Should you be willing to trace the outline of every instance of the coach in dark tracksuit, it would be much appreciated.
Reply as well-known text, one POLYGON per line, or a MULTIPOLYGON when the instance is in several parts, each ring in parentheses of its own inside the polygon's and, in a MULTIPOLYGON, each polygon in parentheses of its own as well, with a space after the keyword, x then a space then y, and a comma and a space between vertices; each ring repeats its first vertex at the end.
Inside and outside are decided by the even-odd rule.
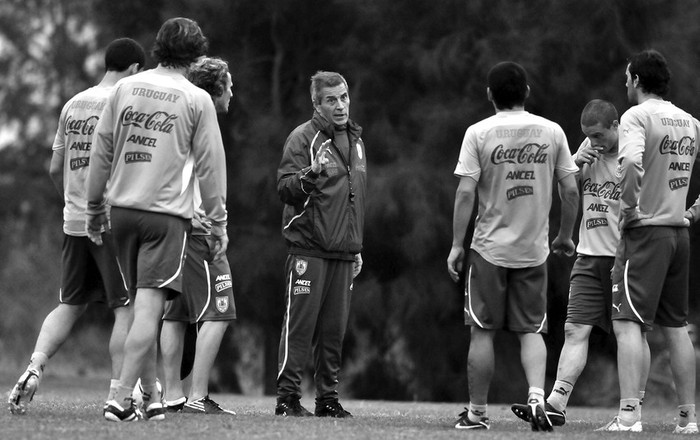
POLYGON ((296 128, 287 139, 278 173, 278 192, 285 205, 283 215, 283 235, 288 245, 288 255, 286 263, 286 307, 279 350, 277 387, 278 396, 275 414, 285 416, 312 416, 300 403, 302 376, 308 360, 309 350, 313 346, 316 393, 315 416, 352 417, 338 402, 337 384, 341 361, 341 351, 349 313, 353 279, 361 271, 366 181, 366 157, 360 127, 349 119, 350 102, 347 82, 339 73, 318 71, 311 79, 311 97, 315 110, 312 119, 296 128))

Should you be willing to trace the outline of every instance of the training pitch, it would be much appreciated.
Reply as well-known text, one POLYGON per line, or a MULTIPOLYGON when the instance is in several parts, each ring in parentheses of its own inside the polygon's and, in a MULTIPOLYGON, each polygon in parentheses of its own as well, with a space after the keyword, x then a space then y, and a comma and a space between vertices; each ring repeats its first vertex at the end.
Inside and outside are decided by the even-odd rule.
MULTIPOLYGON (((247 396, 228 394, 212 394, 223 407, 237 411, 237 416, 213 416, 190 414, 174 414, 160 422, 111 423, 103 419, 101 410, 105 392, 104 381, 47 376, 25 415, 11 415, 5 403, 13 381, 3 374, 1 384, 4 405, 0 414, 0 439, 127 439, 170 440, 187 438, 202 439, 423 439, 544 439, 601 439, 605 438, 668 439, 681 437, 670 433, 674 427, 675 408, 669 405, 654 408, 653 403, 646 405, 643 411, 644 432, 640 434, 594 432, 595 428, 602 426, 616 414, 616 408, 570 408, 568 424, 550 433, 532 432, 527 424, 516 418, 511 412, 508 404, 489 404, 489 412, 492 422, 491 431, 467 431, 453 429, 454 422, 466 403, 395 402, 342 399, 343 406, 355 415, 354 419, 285 418, 274 416, 275 397, 269 396, 247 396)), ((313 411, 313 398, 302 398, 302 404, 313 411)))

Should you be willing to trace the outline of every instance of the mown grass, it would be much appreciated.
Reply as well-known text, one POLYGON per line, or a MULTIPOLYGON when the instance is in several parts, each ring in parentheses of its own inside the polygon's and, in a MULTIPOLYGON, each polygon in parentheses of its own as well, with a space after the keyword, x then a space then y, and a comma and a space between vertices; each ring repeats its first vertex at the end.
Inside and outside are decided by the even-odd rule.
MULTIPOLYGON (((463 407, 456 403, 391 402, 384 401, 344 400, 343 404, 356 417, 343 420, 311 418, 298 419, 277 417, 273 415, 274 397, 248 396, 221 394, 212 396, 223 406, 237 411, 237 416, 209 416, 186 414, 171 415, 163 422, 140 422, 118 424, 104 421, 101 412, 106 385, 101 381, 52 377, 48 375, 26 414, 21 416, 12 415, 5 409, 0 412, 0 439, 128 439, 169 440, 190 438, 195 439, 395 439, 539 439, 545 438, 558 439, 622 438, 661 439, 679 438, 671 434, 674 424, 674 407, 644 408, 645 432, 641 434, 611 433, 597 433, 594 429, 605 424, 616 412, 614 408, 569 408, 569 423, 552 433, 531 432, 528 425, 518 420, 511 412, 508 404, 490 404, 489 411, 492 421, 492 429, 488 431, 460 431, 453 428, 454 420, 463 407)), ((4 375, 0 382, 5 397, 13 381, 4 375)), ((312 409, 313 399, 305 399, 302 403, 312 409)))

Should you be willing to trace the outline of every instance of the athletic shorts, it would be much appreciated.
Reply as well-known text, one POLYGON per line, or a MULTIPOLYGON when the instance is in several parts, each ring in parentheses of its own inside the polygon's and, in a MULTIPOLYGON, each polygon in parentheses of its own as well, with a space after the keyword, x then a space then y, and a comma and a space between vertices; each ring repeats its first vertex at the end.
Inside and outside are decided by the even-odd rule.
POLYGON ((62 281, 59 296, 60 303, 72 305, 81 305, 93 302, 100 302, 105 303, 112 309, 128 305, 129 301, 128 292, 125 286, 119 270, 110 234, 102 234, 103 246, 97 246, 88 237, 65 235, 62 250, 62 281))
POLYGON ((503 329, 520 333, 547 333, 547 272, 546 263, 535 267, 514 269, 497 266, 486 261, 475 251, 471 249, 469 270, 465 294, 465 324, 486 329, 503 329))
POLYGON ((681 327, 687 324, 688 309, 689 239, 688 229, 684 227, 647 226, 626 229, 623 233, 617 252, 613 275, 613 288, 612 319, 631 320, 650 327, 653 323, 668 327, 681 327))
POLYGON ((233 295, 231 271, 226 255, 219 257, 210 262, 207 261, 212 252, 215 245, 214 239, 210 236, 192 235, 188 241, 187 257, 185 261, 183 281, 183 294, 166 303, 163 319, 193 323, 207 321, 230 321, 236 319, 236 309, 233 295))
POLYGON ((576 260, 572 269, 570 279, 570 288, 567 311, 566 323, 596 326, 610 334, 611 322, 612 286, 611 272, 616 258, 610 257, 579 255, 576 260))
POLYGON ((182 291, 182 278, 184 259, 187 243, 187 237, 191 224, 190 220, 166 214, 116 207, 111 208, 111 226, 119 263, 128 288, 134 292, 140 288, 149 288, 168 289, 168 299, 172 298, 182 291))

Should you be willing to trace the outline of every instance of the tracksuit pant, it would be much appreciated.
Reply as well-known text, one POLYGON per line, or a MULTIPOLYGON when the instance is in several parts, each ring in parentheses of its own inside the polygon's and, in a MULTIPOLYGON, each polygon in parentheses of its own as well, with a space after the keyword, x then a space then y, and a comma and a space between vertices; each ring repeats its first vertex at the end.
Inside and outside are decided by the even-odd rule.
POLYGON ((284 398, 291 395, 301 396, 301 384, 304 371, 307 365, 309 350, 313 347, 314 369, 314 377, 316 388, 316 402, 323 402, 337 398, 338 376, 341 364, 341 352, 349 315, 352 286, 353 261, 319 258, 289 254, 286 263, 286 306, 279 349, 277 386, 278 398, 284 398))

